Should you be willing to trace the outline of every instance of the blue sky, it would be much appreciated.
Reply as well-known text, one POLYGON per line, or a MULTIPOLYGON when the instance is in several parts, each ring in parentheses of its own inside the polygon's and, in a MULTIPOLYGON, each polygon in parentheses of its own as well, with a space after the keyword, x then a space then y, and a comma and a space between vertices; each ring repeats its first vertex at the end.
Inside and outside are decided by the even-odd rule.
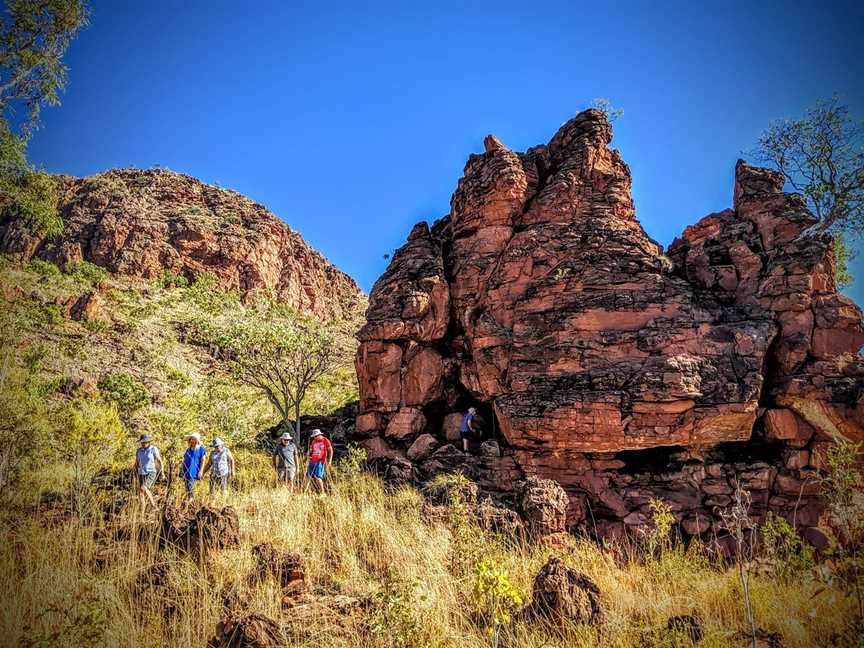
MULTIPOLYGON (((491 132, 517 151, 548 140, 560 124, 600 96, 626 111, 615 127, 615 144, 631 167, 637 214, 649 234, 664 245, 701 216, 730 206, 734 164, 772 119, 797 115, 820 98, 839 92, 858 115, 864 117, 864 67, 860 62, 860 39, 864 29, 864 4, 849 2, 689 2, 403 3, 152 1, 145 3, 92 1, 92 25, 74 42, 68 54, 69 85, 61 107, 48 109, 30 148, 33 161, 50 171, 84 176, 114 167, 160 165, 235 189, 268 206, 367 290, 387 265, 382 256, 400 246, 413 223, 443 216, 468 154, 482 150, 482 137, 491 132)), ((864 304, 864 254, 860 254, 853 270, 860 280, 847 292, 864 304)))

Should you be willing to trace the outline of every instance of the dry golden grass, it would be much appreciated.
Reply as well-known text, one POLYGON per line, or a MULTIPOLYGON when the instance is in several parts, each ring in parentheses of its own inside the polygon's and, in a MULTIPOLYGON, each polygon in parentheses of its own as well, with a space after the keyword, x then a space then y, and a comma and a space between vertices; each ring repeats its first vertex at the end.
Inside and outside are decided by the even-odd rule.
MULTIPOLYGON (((330 492, 324 496, 273 488, 264 456, 249 454, 242 457, 243 479, 227 501, 240 512, 242 547, 210 552, 201 558, 158 548, 154 537, 145 533, 142 541, 100 540, 112 524, 137 539, 140 527, 152 528, 152 521, 142 521, 136 505, 107 521, 78 521, 44 507, 38 510, 20 496, 6 507, 0 522, 0 642, 4 646, 205 646, 223 612, 222 593, 231 586, 249 611, 261 613, 285 625, 293 646, 399 646, 490 646, 490 640, 474 620, 470 597, 475 563, 488 558, 509 572, 511 580, 529 600, 532 579, 552 551, 541 543, 520 543, 482 531, 472 523, 433 522, 423 519, 423 497, 411 487, 389 492, 375 476, 359 472, 335 473, 330 492), (301 553, 310 591, 372 599, 370 607, 343 614, 321 606, 310 614, 281 608, 281 593, 274 582, 255 583, 246 579, 254 567, 251 547, 264 541, 301 553), (163 583, 147 584, 153 569, 165 570, 163 583)), ((504 638, 506 645, 533 648, 575 646, 688 646, 690 641, 665 629, 669 616, 691 613, 701 618, 706 632, 701 647, 747 645, 733 635, 747 629, 741 591, 735 570, 711 565, 699 550, 669 550, 657 559, 647 559, 632 547, 599 548, 588 541, 573 538, 555 550, 567 564, 586 573, 600 587, 607 616, 601 627, 573 626, 562 638, 541 626, 518 620, 504 638)), ((781 634, 786 648, 853 644, 838 639, 852 615, 852 602, 838 591, 806 578, 788 584, 769 576, 754 576, 752 586, 758 627, 781 634)))

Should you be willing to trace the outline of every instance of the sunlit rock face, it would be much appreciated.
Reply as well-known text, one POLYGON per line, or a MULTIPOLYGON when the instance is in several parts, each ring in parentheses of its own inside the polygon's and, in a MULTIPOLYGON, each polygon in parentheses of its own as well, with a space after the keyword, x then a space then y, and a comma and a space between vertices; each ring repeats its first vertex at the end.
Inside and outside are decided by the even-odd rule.
MULTIPOLYGON (((452 198, 450 213, 431 227, 418 223, 374 287, 357 357, 361 410, 357 425, 374 460, 408 463, 418 479, 454 467, 473 474, 486 488, 508 491, 517 477, 531 475, 558 480, 571 496, 570 520, 577 525, 591 508, 607 531, 645 522, 650 496, 671 498, 683 529, 698 535, 711 530, 712 509, 726 502, 734 479, 762 497, 760 506, 785 512, 791 494, 817 466, 813 446, 833 437, 864 439, 864 361, 858 352, 864 341, 860 308, 836 292, 830 237, 801 235, 815 222, 798 197, 783 193, 781 176, 738 162, 732 209, 702 218, 664 251, 644 231, 635 216, 629 168, 610 145, 612 130, 603 112, 588 109, 563 125, 549 143, 518 154, 490 135, 483 154, 471 155, 452 198), (461 414, 470 404, 479 408, 486 436, 500 440, 503 456, 462 455, 458 432, 461 414), (406 460, 406 452, 420 435, 431 435, 439 447, 406 460)), ((818 504, 814 498, 806 525, 816 523, 818 504)))
POLYGON ((161 169, 146 170, 120 169, 85 178, 55 176, 58 193, 58 210, 65 224, 61 235, 47 238, 35 234, 0 197, 0 252, 25 259, 36 257, 62 264, 85 260, 118 275, 154 279, 168 271, 191 278, 206 274, 213 277, 222 287, 246 294, 261 290, 300 311, 326 319, 342 319, 352 315, 365 298, 355 282, 308 245, 301 236, 263 206, 233 191, 206 184, 190 176, 161 169))

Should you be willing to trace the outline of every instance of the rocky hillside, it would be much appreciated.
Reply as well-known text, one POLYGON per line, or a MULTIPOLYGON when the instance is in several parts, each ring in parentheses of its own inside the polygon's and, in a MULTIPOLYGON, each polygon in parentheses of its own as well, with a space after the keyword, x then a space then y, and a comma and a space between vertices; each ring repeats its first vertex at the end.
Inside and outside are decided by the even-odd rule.
POLYGON ((191 278, 206 272, 217 277, 222 288, 246 292, 262 290, 302 311, 330 319, 342 319, 357 306, 363 295, 353 280, 308 246, 303 239, 263 206, 235 192, 202 183, 193 177, 164 170, 120 169, 86 178, 58 177, 59 210, 66 226, 62 235, 48 240, 32 235, 8 214, 0 216, 0 254, 46 259, 62 266, 69 262, 89 261, 115 274, 152 279, 169 272, 191 278))
POLYGON ((424 479, 449 467, 465 469, 488 488, 506 493, 520 475, 537 475, 559 481, 570 494, 570 523, 613 534, 646 521, 652 496, 669 501, 687 534, 711 533, 715 508, 728 505, 736 480, 752 493, 756 513, 776 509, 807 528, 818 525, 820 506, 807 485, 830 438, 864 439, 864 330, 860 308, 836 292, 830 236, 801 237, 814 221, 799 197, 782 193, 782 176, 738 162, 732 209, 702 218, 665 251, 648 237, 635 217, 629 169, 617 151, 609 148, 612 130, 603 112, 589 109, 563 125, 550 142, 517 154, 490 135, 483 154, 470 156, 451 202, 451 212, 432 227, 418 223, 373 289, 357 359, 361 406, 356 428, 367 449, 396 477, 424 479), (466 457, 449 442, 458 441, 459 412, 475 404, 485 420, 486 443, 479 456, 466 457))

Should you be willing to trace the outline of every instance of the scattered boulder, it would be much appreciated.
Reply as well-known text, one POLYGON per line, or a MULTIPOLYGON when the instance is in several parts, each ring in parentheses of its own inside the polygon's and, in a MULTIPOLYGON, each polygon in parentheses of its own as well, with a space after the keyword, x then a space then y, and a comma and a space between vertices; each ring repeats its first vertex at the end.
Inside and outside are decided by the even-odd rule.
POLYGON ((77 321, 83 321, 95 323, 111 324, 111 318, 106 309, 104 301, 98 292, 93 291, 82 294, 69 310, 70 318, 77 321))
POLYGON ((412 443, 407 452, 408 459, 415 462, 424 460, 432 454, 438 447, 439 443, 435 437, 428 433, 421 435, 412 443))
POLYGON ((494 505, 489 499, 485 499, 477 508, 476 514, 478 523, 484 529, 512 537, 518 537, 524 529, 522 521, 517 512, 511 509, 494 505))
POLYGON ((208 648, 281 648, 289 644, 285 631, 275 621, 261 614, 251 614, 240 619, 224 620, 217 625, 215 635, 208 641, 208 648))
POLYGON ((566 566, 556 556, 551 556, 547 562, 534 579, 533 588, 533 598, 528 611, 531 616, 544 619, 559 626, 569 623, 598 624, 602 621, 604 613, 600 598, 600 592, 595 583, 584 574, 566 566))
POLYGON ((230 506, 220 509, 202 504, 197 507, 182 508, 169 505, 163 508, 160 527, 160 540, 162 544, 172 544, 189 551, 205 551, 213 549, 232 548, 239 546, 240 532, 239 518, 236 510, 230 506))
POLYGON ((274 577, 283 589, 291 587, 294 582, 305 580, 300 554, 293 552, 289 552, 275 547, 270 543, 263 543, 254 546, 252 550, 257 562, 257 570, 255 575, 260 581, 270 576, 274 577))
POLYGON ((669 618, 666 625, 667 630, 674 633, 684 635, 694 644, 700 643, 704 635, 704 631, 702 622, 700 618, 693 615, 677 615, 669 618))
POLYGON ((569 499, 563 488, 555 481, 534 477, 530 477, 521 484, 518 493, 519 507, 529 533, 536 536, 542 536, 564 532, 566 528, 567 514, 569 499))

